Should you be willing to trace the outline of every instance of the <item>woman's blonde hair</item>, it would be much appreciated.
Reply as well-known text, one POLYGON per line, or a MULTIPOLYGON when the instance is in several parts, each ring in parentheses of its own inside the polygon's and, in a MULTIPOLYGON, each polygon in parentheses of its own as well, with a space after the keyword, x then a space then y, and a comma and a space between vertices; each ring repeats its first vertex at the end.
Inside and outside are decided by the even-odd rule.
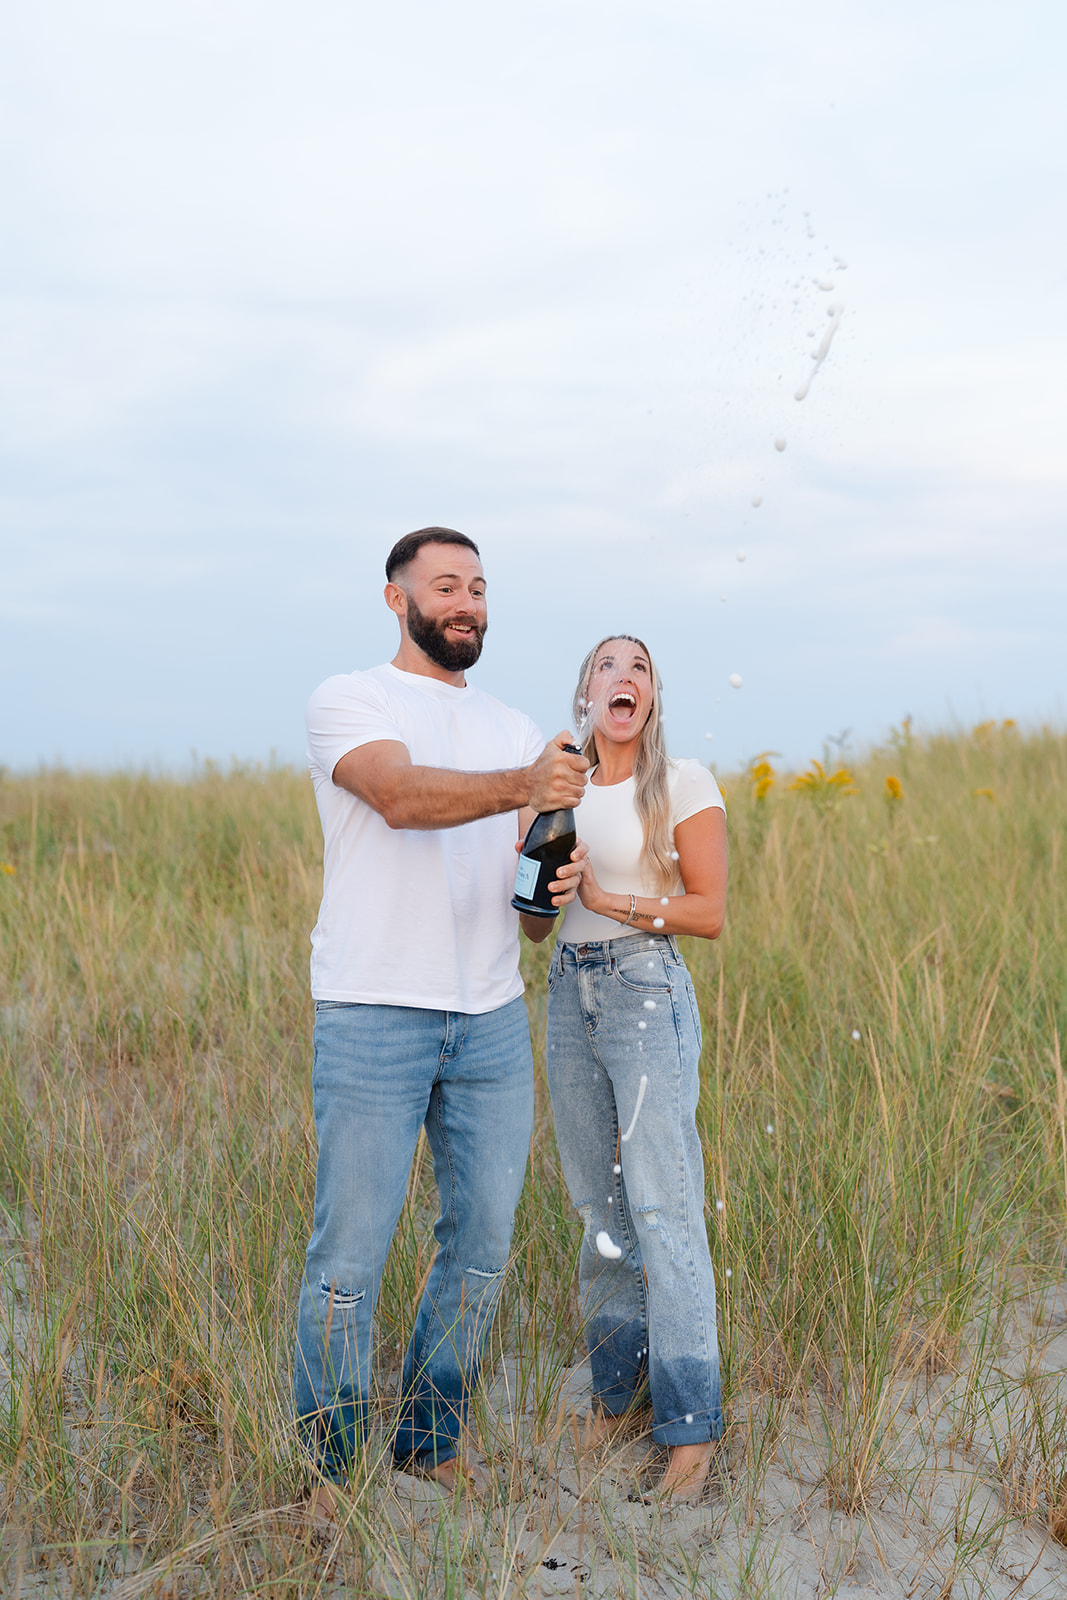
POLYGON ((593 766, 598 763, 595 730, 589 717, 589 683, 598 654, 604 645, 615 639, 624 639, 640 647, 649 661, 652 696, 651 709, 638 737, 634 758, 635 804, 642 823, 644 836, 643 850, 661 892, 667 893, 679 886, 680 880, 676 859, 672 856, 673 836, 668 778, 668 760, 664 737, 661 710, 662 684, 647 645, 635 635, 616 633, 603 637, 582 661, 572 706, 575 723, 581 740, 582 752, 593 766))

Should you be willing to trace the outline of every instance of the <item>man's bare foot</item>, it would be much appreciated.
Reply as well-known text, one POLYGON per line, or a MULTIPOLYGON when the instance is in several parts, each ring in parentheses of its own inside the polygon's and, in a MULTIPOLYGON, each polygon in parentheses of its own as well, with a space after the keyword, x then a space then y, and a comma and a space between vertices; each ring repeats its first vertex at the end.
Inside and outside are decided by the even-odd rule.
POLYGON ((685 1500, 694 1497, 700 1493, 707 1479, 714 1446, 710 1442, 670 1447, 668 1463, 656 1492, 667 1499, 685 1500))
POLYGON ((339 1485, 324 1481, 314 1485, 309 1494, 307 1504, 307 1517, 309 1525, 338 1524, 343 1521, 344 1511, 343 1491, 339 1485))
POLYGON ((419 1475, 437 1484, 445 1493, 453 1494, 458 1490, 463 1496, 478 1499, 487 1498, 492 1486, 492 1479, 486 1467, 469 1456, 461 1457, 457 1456, 421 1470, 419 1475))

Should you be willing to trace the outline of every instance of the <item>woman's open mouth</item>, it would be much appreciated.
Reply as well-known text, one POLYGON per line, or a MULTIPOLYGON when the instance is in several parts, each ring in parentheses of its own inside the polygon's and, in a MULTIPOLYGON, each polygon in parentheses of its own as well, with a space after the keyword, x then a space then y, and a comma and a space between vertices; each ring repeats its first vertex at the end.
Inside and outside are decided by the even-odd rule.
POLYGON ((633 717, 637 709, 637 698, 632 692, 624 690, 617 690, 611 696, 608 703, 608 708, 612 715, 620 719, 627 720, 633 717))

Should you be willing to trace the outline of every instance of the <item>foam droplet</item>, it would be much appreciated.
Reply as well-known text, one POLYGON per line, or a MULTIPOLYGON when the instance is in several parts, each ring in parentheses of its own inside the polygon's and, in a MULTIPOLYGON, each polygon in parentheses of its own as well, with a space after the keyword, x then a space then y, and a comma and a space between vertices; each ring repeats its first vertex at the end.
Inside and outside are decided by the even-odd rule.
POLYGON ((743 549, 739 549, 736 554, 736 558, 739 563, 743 563, 746 559, 746 553, 743 549))
POLYGON ((656 928, 662 928, 664 925, 664 918, 658 917, 653 919, 653 926, 656 928))
MULTIPOLYGON (((620 1143, 624 1143, 629 1141, 634 1131, 648 1084, 648 1078, 647 1074, 642 1073, 639 1083, 638 1093, 632 1119, 627 1131, 620 1135, 620 1143)), ((643 1022, 637 1025, 641 1028, 646 1027, 643 1022)))
POLYGON ((643 1008, 646 1010, 656 1010, 656 1002, 650 999, 643 1002, 643 1008))
POLYGON ((638 1029, 643 1031, 647 1029, 647 1024, 644 1020, 639 1021, 637 1025, 638 1029))
POLYGON ((759 508, 762 503, 762 495, 756 495, 752 497, 751 504, 754 508, 759 508))
POLYGON ((858 1042, 861 1038, 861 1034, 859 1030, 853 1028, 851 1036, 853 1040, 858 1042))
POLYGON ((617 1163, 613 1166, 613 1171, 615 1175, 621 1174, 621 1165, 617 1163))
POLYGON ((725 1276, 728 1280, 732 1278, 732 1270, 728 1268, 725 1271, 725 1276))
POLYGON ((692 1424, 693 1420, 693 1414, 686 1414, 685 1419, 686 1424, 692 1424))
POLYGON ((740 674, 736 673, 732 673, 729 678, 729 682, 732 688, 739 689, 742 685, 743 680, 740 674))
POLYGON ((814 365, 810 373, 795 393, 795 399, 800 402, 807 396, 811 383, 827 356, 835 334, 842 318, 844 308, 841 303, 834 303, 828 309, 827 314, 830 319, 830 325, 813 356, 814 365))
POLYGON ((778 435, 774 441, 774 448, 779 452, 783 452, 786 448, 786 436, 778 435))
POLYGON ((597 1234, 596 1244, 598 1252, 607 1259, 620 1259, 622 1255, 622 1249, 615 1244, 606 1230, 602 1230, 597 1234))

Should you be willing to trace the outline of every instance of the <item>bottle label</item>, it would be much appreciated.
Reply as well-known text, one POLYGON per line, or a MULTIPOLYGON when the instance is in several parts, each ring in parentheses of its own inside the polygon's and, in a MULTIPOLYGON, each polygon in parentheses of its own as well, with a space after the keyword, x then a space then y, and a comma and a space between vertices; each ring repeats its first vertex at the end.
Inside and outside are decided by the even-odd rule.
POLYGON ((520 855, 517 869, 515 885, 515 894, 522 899, 530 900, 537 883, 539 868, 539 863, 525 855, 520 855))

